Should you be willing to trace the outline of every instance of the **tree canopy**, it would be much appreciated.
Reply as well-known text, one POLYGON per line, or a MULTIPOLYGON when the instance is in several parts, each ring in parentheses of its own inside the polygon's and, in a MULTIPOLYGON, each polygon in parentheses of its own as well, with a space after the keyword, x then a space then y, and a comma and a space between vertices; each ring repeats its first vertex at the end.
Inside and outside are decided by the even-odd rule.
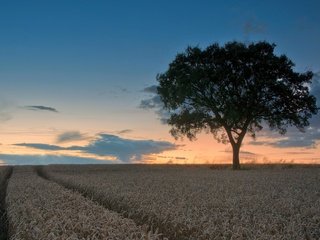
POLYGON ((277 56, 274 51, 276 45, 265 42, 246 44, 238 42, 230 42, 221 47, 217 44, 213 44, 204 49, 197 47, 188 47, 183 53, 179 53, 169 65, 169 69, 156 77, 159 83, 158 91, 165 108, 171 113, 167 123, 172 126, 171 133, 176 138, 186 136, 191 140, 195 139, 196 135, 203 130, 211 132, 218 141, 230 142, 233 148, 233 167, 236 169, 240 168, 239 157, 239 150, 244 137, 248 133, 253 137, 266 124, 272 129, 284 134, 288 126, 295 126, 301 130, 309 124, 309 118, 317 112, 316 100, 314 96, 310 95, 308 86, 314 74, 310 71, 302 73, 294 72, 294 63, 284 55, 277 56))

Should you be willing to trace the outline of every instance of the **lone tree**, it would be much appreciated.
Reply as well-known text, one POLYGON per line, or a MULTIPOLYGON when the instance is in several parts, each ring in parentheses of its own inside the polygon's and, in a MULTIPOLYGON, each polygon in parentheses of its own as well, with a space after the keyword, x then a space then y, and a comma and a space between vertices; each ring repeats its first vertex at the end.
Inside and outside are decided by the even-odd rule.
POLYGON ((257 131, 261 130, 263 123, 268 124, 270 128, 284 134, 288 126, 295 126, 302 131, 309 123, 308 119, 317 112, 316 100, 314 96, 310 95, 308 87, 313 75, 311 71, 300 73, 293 71, 294 63, 284 55, 278 56, 274 54, 275 44, 264 42, 252 43, 248 45, 238 42, 230 42, 222 46, 214 43, 203 50, 198 47, 189 47, 182 53, 178 54, 165 73, 158 74, 157 79, 159 83, 158 92, 166 110, 170 113, 168 124, 172 126, 171 133, 175 138, 186 136, 191 140, 195 139, 196 135, 204 129, 207 133, 211 132, 218 141, 225 143, 230 142, 233 149, 233 169, 240 169, 239 153, 242 142, 247 132, 254 138, 257 131))

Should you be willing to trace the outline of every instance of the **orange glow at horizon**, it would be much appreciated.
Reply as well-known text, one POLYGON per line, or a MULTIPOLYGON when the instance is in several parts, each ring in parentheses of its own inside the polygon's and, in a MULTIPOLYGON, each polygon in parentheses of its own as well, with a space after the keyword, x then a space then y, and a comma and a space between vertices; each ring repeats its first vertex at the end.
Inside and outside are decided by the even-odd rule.
MULTIPOLYGON (((191 142, 187 139, 180 141, 176 141, 168 134, 162 134, 162 140, 171 142, 179 146, 176 150, 165 151, 158 154, 143 155, 143 159, 133 162, 167 164, 165 163, 182 164, 220 164, 232 163, 232 149, 230 144, 225 144, 219 143, 209 134, 201 134, 197 140, 191 142)), ((44 129, 33 130, 13 129, 8 128, 6 131, 2 131, 2 138, 0 154, 31 155, 38 155, 43 156, 47 155, 70 156, 95 159, 108 162, 118 160, 113 156, 100 156, 79 151, 64 150, 52 151, 35 149, 33 148, 13 145, 19 143, 40 143, 67 147, 75 145, 80 146, 85 146, 93 139, 95 135, 88 135, 88 139, 61 144, 56 143, 56 135, 60 131, 44 129)), ((249 144, 250 138, 247 136, 241 149, 240 159, 241 163, 292 163, 315 164, 320 163, 319 148, 319 144, 314 148, 279 148, 268 146, 257 146, 249 144)), ((136 133, 134 132, 121 135, 123 138, 132 139, 152 139, 156 133, 160 135, 160 131, 153 131, 151 136, 143 138, 134 137, 136 133)), ((257 136, 257 140, 266 140, 262 137, 257 136)))

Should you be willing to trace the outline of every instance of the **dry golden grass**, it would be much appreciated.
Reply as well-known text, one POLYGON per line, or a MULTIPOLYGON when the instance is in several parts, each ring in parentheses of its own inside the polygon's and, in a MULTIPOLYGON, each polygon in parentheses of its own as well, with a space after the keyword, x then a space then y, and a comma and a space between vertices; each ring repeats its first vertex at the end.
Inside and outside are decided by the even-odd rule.
POLYGON ((90 200, 53 182, 48 181, 38 176, 32 167, 15 167, 7 189, 7 210, 10 229, 9 234, 11 240, 53 240, 100 239, 158 239, 157 234, 147 233, 143 228, 136 225, 132 220, 123 218, 116 213, 110 211, 90 200))
POLYGON ((138 221, 146 223, 154 228, 158 228, 171 239, 267 239, 320 239, 320 168, 304 168, 298 167, 281 169, 277 168, 259 168, 246 171, 232 171, 227 169, 213 170, 208 167, 156 166, 115 165, 111 166, 53 166, 45 167, 43 171, 48 177, 70 188, 76 189, 106 206, 138 221))

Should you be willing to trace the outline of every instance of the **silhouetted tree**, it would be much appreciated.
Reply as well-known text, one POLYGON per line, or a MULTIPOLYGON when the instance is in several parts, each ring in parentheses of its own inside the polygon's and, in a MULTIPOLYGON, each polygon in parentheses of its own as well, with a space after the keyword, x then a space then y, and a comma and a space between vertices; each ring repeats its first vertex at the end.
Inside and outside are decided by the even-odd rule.
POLYGON ((284 134, 288 126, 292 125, 301 130, 309 124, 308 118, 317 113, 316 100, 314 96, 310 95, 308 87, 313 75, 311 71, 300 73, 293 71, 294 63, 284 55, 278 56, 274 54, 275 45, 264 42, 245 44, 237 42, 230 42, 222 46, 214 43, 203 50, 198 47, 189 47, 182 53, 178 54, 165 73, 157 75, 157 79, 159 83, 158 92, 164 104, 164 108, 171 113, 167 123, 172 126, 171 133, 175 138, 186 136, 191 140, 195 139, 197 133, 202 131, 211 132, 218 141, 225 143, 230 142, 233 149, 233 169, 240 169, 239 154, 241 145, 247 132, 254 138, 257 131, 261 130, 264 123, 268 124, 270 128, 284 134))

